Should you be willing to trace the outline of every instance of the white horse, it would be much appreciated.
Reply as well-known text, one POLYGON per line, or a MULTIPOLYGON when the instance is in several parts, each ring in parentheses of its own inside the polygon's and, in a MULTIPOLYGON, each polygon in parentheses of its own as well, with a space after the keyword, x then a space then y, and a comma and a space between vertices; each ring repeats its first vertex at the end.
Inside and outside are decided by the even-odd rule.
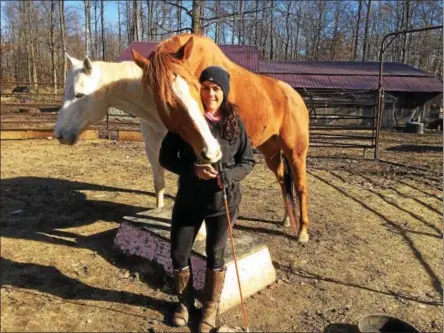
POLYGON ((72 145, 78 140, 79 136, 88 126, 101 120, 106 114, 109 107, 116 107, 141 118, 140 124, 145 144, 146 154, 153 170, 154 184, 156 195, 156 208, 164 208, 164 170, 159 163, 159 153, 161 142, 167 131, 159 117, 151 93, 143 89, 141 84, 142 70, 132 61, 117 63, 96 61, 92 61, 87 57, 82 61, 67 55, 72 65, 72 69, 67 76, 65 86, 64 102, 57 119, 54 131, 55 137, 63 144, 72 145))
MULTIPOLYGON (((156 197, 156 208, 161 210, 164 206, 164 193, 165 189, 164 170, 159 163, 159 155, 161 143, 167 131, 160 118, 156 109, 151 91, 144 89, 141 84, 142 71, 134 61, 128 61, 117 63, 110 62, 92 61, 86 56, 83 61, 77 59, 66 54, 72 65, 72 69, 67 76, 65 84, 64 102, 59 112, 54 131, 55 137, 63 144, 73 145, 78 139, 81 133, 91 125, 99 121, 106 115, 108 108, 113 107, 120 109, 140 118, 140 124, 143 135, 147 157, 152 167, 156 197)), ((197 239, 204 239, 207 233, 204 222, 198 233, 197 239)))

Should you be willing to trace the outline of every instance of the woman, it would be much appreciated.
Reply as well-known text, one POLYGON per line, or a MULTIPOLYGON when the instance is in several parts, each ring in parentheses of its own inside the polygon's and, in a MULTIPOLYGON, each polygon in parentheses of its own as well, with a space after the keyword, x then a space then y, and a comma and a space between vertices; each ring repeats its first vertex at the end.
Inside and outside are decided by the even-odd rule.
POLYGON ((195 302, 191 294, 192 282, 190 271, 190 257, 192 246, 201 224, 206 221, 207 234, 206 243, 207 265, 203 302, 202 317, 199 327, 199 332, 209 332, 215 328, 217 311, 225 277, 224 254, 228 237, 228 224, 224 204, 222 185, 222 177, 227 188, 227 196, 231 222, 234 224, 241 199, 241 195, 239 182, 251 172, 255 163, 251 145, 242 122, 236 113, 236 106, 227 100, 230 88, 230 80, 229 73, 219 66, 210 66, 202 72, 199 80, 201 84, 200 94, 205 111, 205 117, 214 136, 220 144, 223 156, 221 161, 223 170, 219 173, 213 165, 199 163, 191 146, 175 134, 168 132, 162 143, 159 161, 164 168, 179 175, 179 186, 172 214, 171 243, 171 254, 174 270, 175 285, 179 303, 173 316, 173 325, 180 327, 188 324, 189 312, 195 302))

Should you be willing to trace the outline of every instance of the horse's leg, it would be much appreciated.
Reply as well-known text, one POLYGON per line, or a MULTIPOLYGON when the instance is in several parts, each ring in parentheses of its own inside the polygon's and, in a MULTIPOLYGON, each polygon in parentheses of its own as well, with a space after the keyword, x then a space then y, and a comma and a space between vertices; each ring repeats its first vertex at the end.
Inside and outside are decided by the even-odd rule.
MULTIPOLYGON (((146 152, 149 161, 152 167, 154 180, 154 185, 156 193, 156 208, 164 208, 164 190, 165 186, 164 173, 164 168, 161 167, 159 163, 159 157, 160 147, 163 139, 166 133, 166 130, 161 130, 155 126, 141 120, 140 123, 144 139, 146 152)), ((205 239, 206 235, 206 231, 205 222, 204 222, 199 230, 196 240, 201 240, 205 239)))
POLYGON ((285 155, 289 161, 294 179, 294 186, 298 197, 299 215, 299 227, 298 242, 306 242, 309 240, 308 227, 309 223, 308 214, 308 194, 306 172, 306 159, 308 148, 308 143, 305 145, 305 138, 301 138, 300 142, 296 146, 296 148, 287 146, 284 144, 282 148, 285 155))
POLYGON ((268 167, 275 175, 278 182, 280 186, 283 200, 284 204, 284 216, 282 222, 283 226, 286 227, 290 226, 290 220, 288 216, 286 200, 285 186, 284 181, 284 165, 280 155, 281 149, 278 142, 276 138, 271 138, 263 144, 257 148, 261 151, 265 158, 266 163, 268 167))
POLYGON ((140 125, 144 140, 146 153, 147 156, 152 168, 154 181, 154 186, 156 194, 156 208, 164 208, 164 192, 165 188, 164 169, 160 166, 159 161, 159 155, 161 143, 166 133, 166 130, 157 128, 156 129, 148 123, 146 121, 140 120, 140 125))

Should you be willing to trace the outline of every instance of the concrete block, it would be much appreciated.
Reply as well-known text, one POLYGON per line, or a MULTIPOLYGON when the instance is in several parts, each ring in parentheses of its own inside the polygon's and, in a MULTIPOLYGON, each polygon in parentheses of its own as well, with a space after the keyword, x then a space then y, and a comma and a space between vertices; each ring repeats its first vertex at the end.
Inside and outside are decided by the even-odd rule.
MULTIPOLYGON (((125 217, 118 231, 114 241, 116 247, 126 254, 134 255, 144 258, 161 266, 168 275, 172 276, 173 270, 170 255, 170 229, 171 209, 164 208, 160 210, 155 209, 132 216, 125 217)), ((235 246, 243 295, 245 299, 254 294, 275 281, 276 275, 268 249, 258 238, 251 235, 242 235, 235 238, 235 246)), ((234 261, 232 254, 230 240, 228 240, 225 256, 227 270, 219 311, 222 313, 234 306, 240 304, 240 297, 234 261)), ((205 283, 206 259, 204 239, 196 239, 192 252, 191 259, 193 270, 193 287, 202 293, 205 283)))

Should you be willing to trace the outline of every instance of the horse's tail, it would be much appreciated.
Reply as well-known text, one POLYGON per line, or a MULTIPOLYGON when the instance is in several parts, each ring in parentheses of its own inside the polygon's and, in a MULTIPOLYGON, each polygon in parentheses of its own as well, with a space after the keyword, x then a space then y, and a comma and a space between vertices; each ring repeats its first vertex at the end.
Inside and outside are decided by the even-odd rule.
POLYGON ((284 167, 284 181, 285 199, 288 204, 288 215, 290 219, 290 223, 294 233, 297 238, 299 230, 298 222, 294 216, 295 200, 294 183, 294 179, 289 161, 285 155, 283 155, 284 167))
POLYGON ((284 186, 286 199, 290 202, 291 206, 291 209, 294 209, 294 200, 295 202, 294 195, 293 176, 291 170, 290 164, 287 158, 283 155, 284 167, 284 186))

